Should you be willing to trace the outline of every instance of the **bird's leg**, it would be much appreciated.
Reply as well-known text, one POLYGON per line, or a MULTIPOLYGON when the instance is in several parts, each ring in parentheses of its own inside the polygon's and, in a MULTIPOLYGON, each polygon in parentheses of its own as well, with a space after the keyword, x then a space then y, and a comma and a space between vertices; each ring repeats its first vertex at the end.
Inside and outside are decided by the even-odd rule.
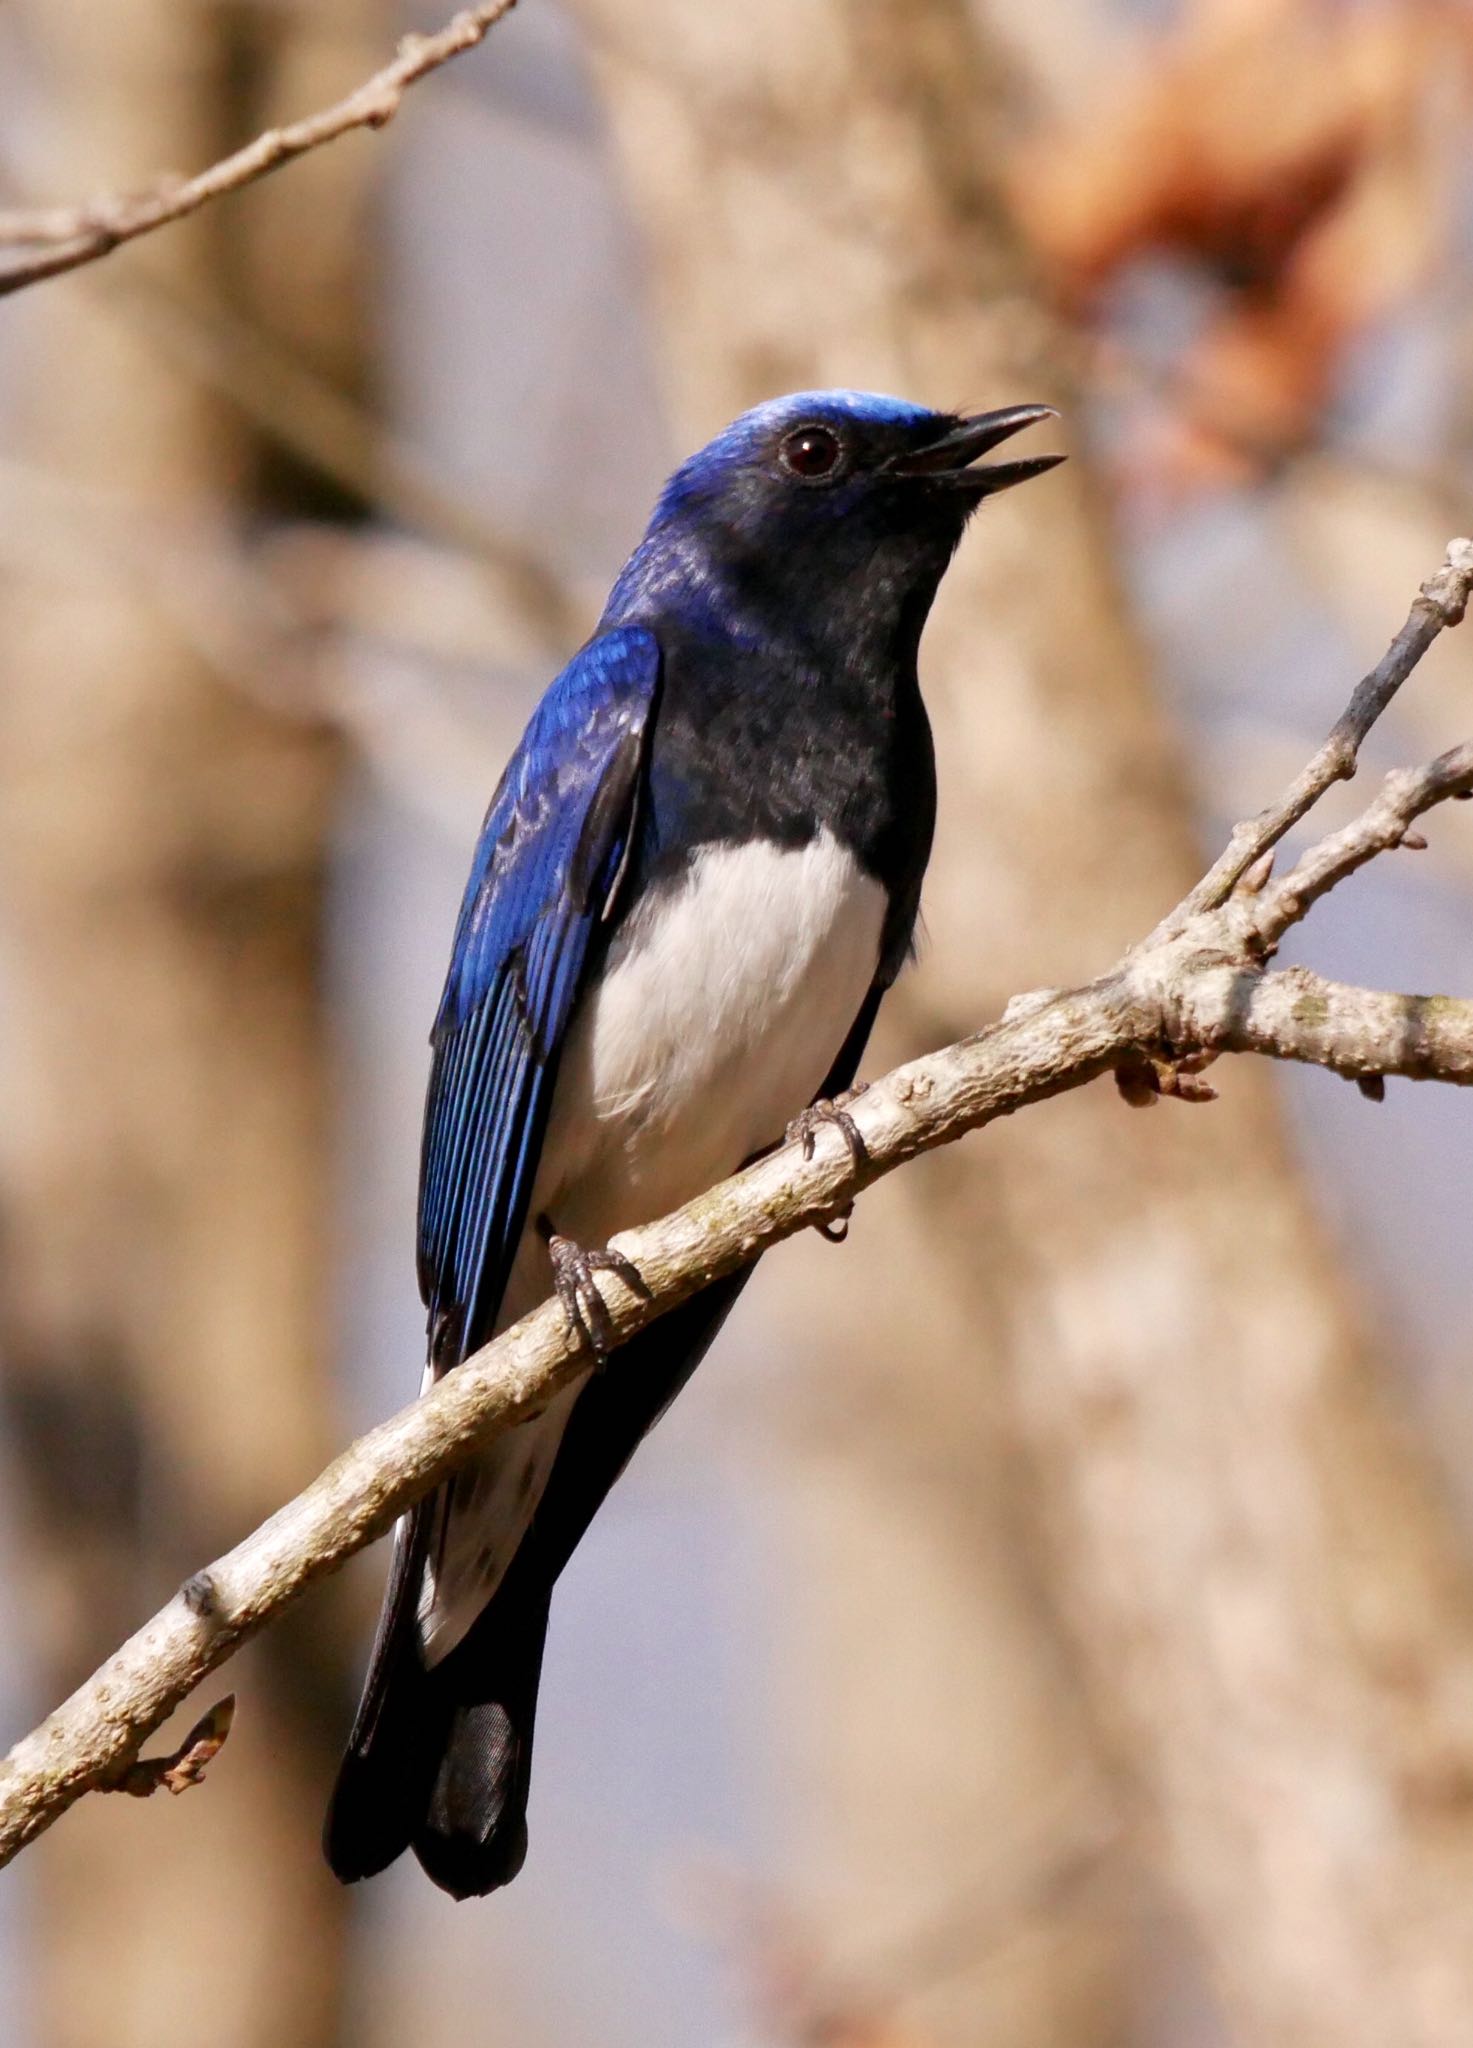
POLYGON ((571 1328, 589 1348, 600 1367, 614 1347, 615 1335, 606 1304, 594 1276, 599 1269, 614 1272, 635 1295, 647 1301, 652 1298, 648 1287, 632 1262, 611 1248, 586 1249, 556 1232, 549 1216, 539 1216, 536 1227, 546 1243, 553 1269, 556 1292, 571 1328))
MULTIPOLYGON (((861 1082, 854 1085, 832 1100, 821 1098, 810 1105, 787 1125, 785 1142, 800 1142, 805 1160, 813 1157, 817 1132, 824 1127, 835 1127, 843 1136, 856 1171, 869 1164, 869 1155, 860 1132, 847 1107, 867 1091, 868 1083, 861 1082)), ((853 1202, 831 1220, 818 1222, 814 1227, 830 1243, 842 1243, 846 1240, 853 1202)))

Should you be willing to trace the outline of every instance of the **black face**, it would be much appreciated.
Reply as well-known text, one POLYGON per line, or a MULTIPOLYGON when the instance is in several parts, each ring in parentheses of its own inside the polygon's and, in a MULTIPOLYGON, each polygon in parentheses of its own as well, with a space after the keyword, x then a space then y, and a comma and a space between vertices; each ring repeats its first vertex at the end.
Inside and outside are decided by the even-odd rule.
POLYGON ((1053 468, 1063 457, 1048 454, 993 464, 981 459, 1023 429, 1053 416, 1049 406, 1023 405, 969 417, 921 412, 880 402, 843 404, 819 394, 809 405, 800 400, 747 417, 688 465, 677 480, 681 503, 731 570, 750 552, 754 574, 788 594, 781 602, 803 604, 809 591, 843 592, 841 616, 899 619, 917 600, 927 605, 972 513, 983 499, 1053 468))
POLYGON ((1054 415, 1050 406, 1025 405, 974 416, 932 415, 919 424, 821 414, 777 429, 772 450, 778 469, 799 485, 829 488, 857 478, 902 489, 917 484, 952 493, 969 504, 1046 472, 1065 458, 1047 454, 1000 464, 981 464, 980 458, 1026 427, 1054 415))
POLYGON ((1053 415, 1049 406, 1023 405, 968 417, 927 412, 884 401, 840 401, 837 395, 817 394, 747 415, 677 473, 666 503, 670 512, 686 515, 719 551, 759 551, 768 573, 783 583, 818 578, 833 588, 879 574, 896 590, 910 577, 934 588, 971 514, 983 499, 1052 469, 1063 457, 1048 454, 992 464, 983 459, 1010 437, 1053 415))
POLYGON ((692 611, 720 600, 749 619, 761 614, 763 634, 820 635, 849 647, 859 632, 872 642, 911 643, 972 512, 983 499, 1052 468, 1062 457, 1051 454, 992 464, 982 459, 1016 433, 1053 415, 1050 407, 1030 404, 967 417, 932 412, 862 393, 813 393, 775 402, 744 415, 681 467, 666 486, 644 547, 634 557, 612 600, 617 610, 681 587, 692 611))

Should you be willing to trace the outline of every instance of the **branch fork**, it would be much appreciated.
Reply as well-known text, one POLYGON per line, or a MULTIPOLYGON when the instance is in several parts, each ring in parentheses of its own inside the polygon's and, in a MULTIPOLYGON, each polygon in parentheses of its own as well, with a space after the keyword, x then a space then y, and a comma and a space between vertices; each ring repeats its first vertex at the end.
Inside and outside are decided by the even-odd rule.
MULTIPOLYGON (((863 1188, 916 1155, 1110 1072, 1127 1091, 1202 1100, 1201 1071, 1220 1054, 1244 1052, 1316 1064, 1377 1090, 1387 1074, 1473 1086, 1473 1000, 1349 988, 1302 967, 1268 968, 1280 939, 1320 898, 1372 859, 1410 841, 1413 822, 1439 803, 1473 793, 1473 741, 1419 768, 1393 772, 1357 820, 1311 845, 1282 879, 1272 877, 1272 851, 1333 783, 1354 772, 1363 740, 1440 630, 1462 618, 1473 583, 1473 543, 1459 540, 1414 602, 1407 622, 1309 764, 1276 804, 1236 827, 1225 850, 1192 891, 1106 976, 1074 990, 1038 990, 1016 998, 990 1027, 899 1068, 849 1102, 858 1145, 804 1145, 802 1134, 671 1215, 620 1236, 615 1248, 645 1282, 644 1296, 614 1275, 604 1294, 610 1339, 620 1343, 711 1281, 737 1270, 778 1240, 843 1215, 863 1188)), ((225 1733, 209 1716, 170 1758, 138 1762, 141 1744, 208 1674, 308 1588, 378 1537, 477 1448, 536 1413, 589 1366, 587 1346, 553 1300, 446 1376, 421 1399, 353 1444, 307 1489, 200 1573, 0 1764, 0 1863, 7 1862, 89 1789, 193 1784, 225 1733)))

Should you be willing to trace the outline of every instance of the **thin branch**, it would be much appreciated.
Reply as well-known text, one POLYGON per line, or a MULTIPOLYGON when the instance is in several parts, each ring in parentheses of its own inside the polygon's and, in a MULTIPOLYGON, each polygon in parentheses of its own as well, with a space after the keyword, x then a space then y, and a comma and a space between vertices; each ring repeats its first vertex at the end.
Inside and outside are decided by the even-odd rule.
POLYGON ((1264 891, 1258 927, 1264 940, 1270 944, 1306 915, 1313 902, 1376 856, 1411 842, 1415 849, 1424 843, 1410 829, 1420 815, 1448 798, 1464 798, 1473 792, 1473 743, 1454 747, 1419 769, 1398 770, 1387 777, 1376 800, 1354 822, 1312 847, 1283 879, 1264 891))
MULTIPOLYGON (((183 1589, 0 1765, 0 1863, 7 1861, 85 1791, 116 1770, 196 1685, 311 1584, 387 1531, 400 1514, 447 1476, 472 1450, 538 1412, 590 1363, 556 1301, 547 1303, 450 1374, 431 1393, 357 1441, 305 1490, 233 1550, 191 1578, 183 1589)), ((611 1279, 606 1286, 612 1337, 620 1343, 711 1280, 734 1271, 778 1240, 844 1211, 857 1189, 920 1152, 1107 1070, 1138 1025, 1102 988, 1053 998, 1045 1009, 899 1069, 855 1105, 870 1161, 857 1180, 846 1143, 820 1144, 809 1162, 798 1147, 785 1147, 675 1213, 617 1240, 646 1280, 647 1301, 611 1279)))
POLYGON ((1444 565, 1422 585, 1403 626, 1378 665, 1360 682, 1349 704, 1309 763, 1274 806, 1235 826, 1226 849, 1172 917, 1220 907, 1250 868, 1298 823, 1334 783, 1354 777, 1362 743, 1433 640, 1445 628, 1462 622, 1473 577, 1473 541, 1452 541, 1444 565))
POLYGON ((1213 1051, 1251 1052, 1324 1067, 1353 1080, 1376 1080, 1389 1076, 1473 1086, 1473 1001, 1445 996, 1375 991, 1331 981, 1306 968, 1297 966, 1261 976, 1230 975, 1231 986, 1204 975, 1183 992, 1183 1019, 1192 1038, 1213 1051))
MULTIPOLYGON (((1269 888, 1265 854, 1224 856, 1172 916, 1104 978, 1073 991, 1040 991, 1014 1001, 997 1024, 896 1070, 855 1100, 851 1113, 864 1142, 858 1165, 839 1132, 805 1160, 801 1145, 786 1145, 671 1215, 619 1237, 619 1248, 643 1276, 644 1297, 611 1278, 606 1289, 610 1329, 617 1342, 786 1236, 840 1216, 867 1185, 921 1153, 1110 1071, 1200 1066, 1202 1056, 1235 1049, 1318 1063, 1360 1079, 1396 1074, 1466 1083, 1473 1074, 1473 1003, 1363 991, 1264 966, 1283 928, 1363 861, 1406 841, 1408 819, 1467 787, 1469 757, 1461 748, 1411 775, 1395 774, 1359 819, 1311 850, 1281 885, 1269 888)), ((208 1673, 312 1584, 376 1538, 476 1448, 538 1412, 590 1362, 555 1301, 549 1302, 474 1356, 420 1400, 349 1447, 320 1478, 229 1553, 199 1573, 0 1765, 0 1862, 7 1861, 85 1792, 125 1774, 144 1740, 208 1673)), ((1473 583, 1473 544, 1457 541, 1410 638, 1405 630, 1335 729, 1359 742, 1441 625, 1460 617, 1473 583)), ((1297 797, 1264 814, 1261 830, 1277 838, 1285 809, 1312 807, 1297 797)), ((1329 787, 1324 749, 1295 788, 1329 787)))
POLYGON ((383 128, 397 113, 409 86, 478 43, 516 4, 516 0, 487 0, 462 12, 436 34, 404 36, 393 61, 334 105, 293 123, 266 131, 246 146, 192 178, 161 181, 153 190, 133 195, 103 197, 80 206, 0 213, 0 247, 26 252, 0 265, 0 297, 97 260, 121 245, 185 217, 224 194, 244 188, 303 155, 358 128, 383 128))

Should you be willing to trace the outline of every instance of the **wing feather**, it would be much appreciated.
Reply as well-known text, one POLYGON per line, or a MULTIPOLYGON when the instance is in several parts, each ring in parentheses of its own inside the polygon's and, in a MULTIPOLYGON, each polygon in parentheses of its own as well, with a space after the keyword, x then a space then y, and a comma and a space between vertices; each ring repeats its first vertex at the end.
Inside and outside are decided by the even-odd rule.
POLYGON ((418 1269, 433 1332, 445 1333, 432 1362, 441 1371, 489 1336, 521 1233, 563 1040, 615 882, 624 871, 635 826, 638 787, 659 673, 659 646, 646 630, 628 627, 601 635, 582 650, 544 697, 490 804, 458 922, 452 961, 432 1039, 434 1053, 422 1148, 418 1269))

